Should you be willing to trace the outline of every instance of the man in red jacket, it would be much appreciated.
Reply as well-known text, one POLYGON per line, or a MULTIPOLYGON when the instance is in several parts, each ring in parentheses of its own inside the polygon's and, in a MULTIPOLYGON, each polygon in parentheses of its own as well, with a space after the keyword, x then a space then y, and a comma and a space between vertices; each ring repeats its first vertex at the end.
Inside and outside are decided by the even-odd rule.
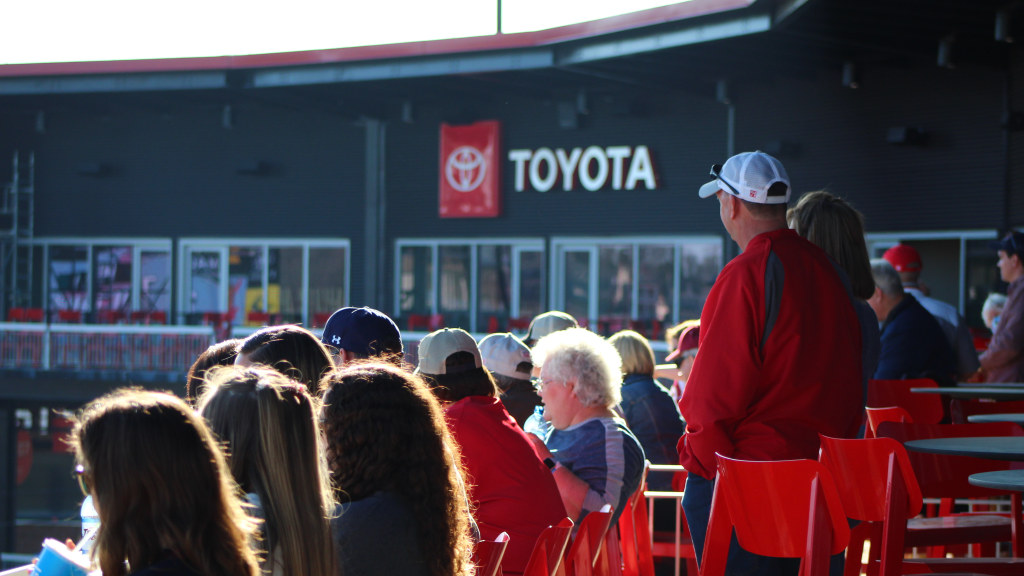
MULTIPOLYGON (((683 505, 697 551, 703 550, 716 472, 715 454, 746 460, 817 459, 820 434, 841 437, 855 437, 862 418, 860 328, 846 280, 825 253, 787 228, 786 209, 791 187, 786 171, 778 160, 759 151, 733 155, 724 165, 712 167, 713 180, 700 188, 700 197, 717 196, 723 226, 743 252, 723 268, 709 294, 702 311, 699 348, 679 406, 688 426, 678 445, 681 463, 689 472, 683 505)), ((757 556, 740 550, 734 541, 726 571, 731 574, 797 574, 798 561, 757 556)))

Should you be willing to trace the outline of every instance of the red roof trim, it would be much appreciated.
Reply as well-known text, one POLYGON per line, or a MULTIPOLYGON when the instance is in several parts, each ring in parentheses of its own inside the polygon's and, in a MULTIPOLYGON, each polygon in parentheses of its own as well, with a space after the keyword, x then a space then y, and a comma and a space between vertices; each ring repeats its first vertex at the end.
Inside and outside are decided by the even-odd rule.
POLYGON ((11 77, 189 71, 259 68, 362 61, 395 58, 462 53, 543 46, 598 36, 716 13, 745 8, 758 0, 691 0, 677 4, 581 23, 534 32, 483 36, 429 41, 319 50, 235 56, 80 62, 68 62, 0 65, 0 77, 11 77))

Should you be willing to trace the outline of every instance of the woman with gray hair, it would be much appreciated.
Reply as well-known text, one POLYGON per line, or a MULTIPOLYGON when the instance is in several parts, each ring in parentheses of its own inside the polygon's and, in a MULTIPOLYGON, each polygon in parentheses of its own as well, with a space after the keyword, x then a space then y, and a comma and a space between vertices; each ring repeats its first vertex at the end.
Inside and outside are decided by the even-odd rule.
MULTIPOLYGON (((540 339, 532 350, 533 364, 541 369, 538 391, 543 402, 543 420, 547 423, 531 436, 538 453, 551 469, 567 512, 577 525, 586 514, 610 503, 614 508, 613 525, 627 499, 640 485, 645 459, 643 450, 625 423, 612 409, 620 400, 621 360, 615 348, 600 336, 581 328, 571 328, 553 333, 540 339)), ((536 422, 527 422, 527 429, 531 430, 536 422)))

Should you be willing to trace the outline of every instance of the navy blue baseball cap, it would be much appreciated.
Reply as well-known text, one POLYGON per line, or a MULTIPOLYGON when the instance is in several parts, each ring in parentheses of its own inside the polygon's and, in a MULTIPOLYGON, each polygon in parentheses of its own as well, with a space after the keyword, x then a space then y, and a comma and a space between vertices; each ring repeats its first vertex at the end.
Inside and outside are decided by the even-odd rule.
POLYGON ((1011 231, 1005 235, 1000 241, 994 241, 990 243, 990 248, 1003 251, 1010 255, 1016 254, 1019 258, 1024 259, 1024 233, 1016 231, 1011 231))
POLYGON ((403 354, 403 345, 399 329, 392 319, 382 312, 368 307, 357 308, 347 307, 338 310, 332 314, 325 326, 321 340, 323 344, 338 349, 342 349, 366 357, 380 355, 403 354))

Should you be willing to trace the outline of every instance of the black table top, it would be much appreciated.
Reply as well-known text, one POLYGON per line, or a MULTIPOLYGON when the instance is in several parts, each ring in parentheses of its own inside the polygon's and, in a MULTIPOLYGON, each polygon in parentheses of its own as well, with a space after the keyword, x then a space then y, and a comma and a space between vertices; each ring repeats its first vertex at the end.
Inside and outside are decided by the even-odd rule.
POLYGON ((1024 400, 1024 387, 1017 387, 1005 386, 1001 387, 987 386, 958 386, 956 387, 919 387, 911 388, 911 392, 927 394, 941 394, 956 398, 985 398, 999 400, 1024 400))
POLYGON ((1008 437, 971 437, 941 438, 906 441, 905 446, 908 450, 921 452, 1013 461, 1024 461, 1024 436, 1012 436, 1008 437))
POLYGON ((973 485, 1000 490, 1020 491, 1024 492, 1024 470, 999 470, 973 474, 968 477, 968 482, 973 485))
POLYGON ((1024 413, 994 413, 992 414, 979 414, 969 415, 967 419, 972 423, 1009 422, 1019 424, 1024 424, 1024 413))

